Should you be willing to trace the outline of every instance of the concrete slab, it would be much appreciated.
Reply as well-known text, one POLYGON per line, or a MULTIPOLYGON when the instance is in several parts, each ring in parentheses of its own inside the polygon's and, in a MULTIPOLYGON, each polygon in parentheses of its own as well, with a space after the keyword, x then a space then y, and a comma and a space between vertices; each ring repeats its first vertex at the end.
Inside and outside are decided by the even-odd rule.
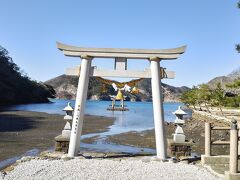
POLYGON ((229 156, 225 155, 215 156, 210 156, 202 155, 201 158, 201 163, 204 165, 220 164, 229 164, 229 156))
POLYGON ((240 180, 240 173, 234 173, 232 174, 227 171, 226 173, 225 171, 225 180, 240 180))
MULTIPOLYGON (((225 172, 229 171, 229 156, 224 155, 218 156, 208 156, 202 155, 201 158, 201 162, 204 166, 209 168, 216 173, 220 175, 224 175, 226 179, 233 180, 238 179, 236 180, 240 180, 240 173, 235 174, 230 174, 225 172)), ((240 172, 240 167, 239 165, 238 170, 240 172)), ((239 163, 240 165, 240 161, 239 159, 239 163)))

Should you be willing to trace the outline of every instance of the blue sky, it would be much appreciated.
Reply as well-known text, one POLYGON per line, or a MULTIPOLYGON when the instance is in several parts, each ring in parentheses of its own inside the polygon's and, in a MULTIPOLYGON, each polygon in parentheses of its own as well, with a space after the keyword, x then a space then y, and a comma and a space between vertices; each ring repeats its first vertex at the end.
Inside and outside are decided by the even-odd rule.
MULTIPOLYGON (((38 1, 30 0, 1 0, 0 13, 1 20, 0 33, 0 44, 8 50, 13 58, 14 62, 20 66, 32 79, 39 81, 44 81, 63 74, 66 67, 71 67, 79 64, 81 59, 66 57, 56 47, 56 41, 78 46, 95 47, 132 48, 172 48, 187 44, 187 51, 177 60, 167 61, 163 61, 161 65, 170 70, 176 71, 176 78, 172 80, 164 80, 165 83, 177 86, 181 86, 186 85, 190 87, 208 81, 215 76, 224 75, 229 73, 240 66, 240 55, 235 50, 235 44, 240 41, 240 9, 237 9, 237 1, 233 0, 227 0, 223 1, 215 0, 155 0, 157 1, 149 0, 123 0, 119 1, 103 0, 73 1, 75 0, 53 0, 49 1, 45 0, 38 1)), ((132 69, 136 68, 143 69, 149 66, 148 61, 129 61, 129 68, 132 69)), ((94 66, 113 68, 113 61, 101 59, 93 62, 94 66)))

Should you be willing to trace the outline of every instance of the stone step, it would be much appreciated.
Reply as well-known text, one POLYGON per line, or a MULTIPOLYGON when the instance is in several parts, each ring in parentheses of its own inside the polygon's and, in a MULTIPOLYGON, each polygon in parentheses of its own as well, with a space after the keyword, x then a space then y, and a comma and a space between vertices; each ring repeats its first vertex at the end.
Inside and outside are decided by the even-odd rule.
POLYGON ((220 174, 225 174, 225 171, 229 171, 229 166, 227 165, 228 166, 224 165, 210 165, 211 169, 216 172, 220 174))
POLYGON ((207 165, 222 164, 229 164, 229 156, 224 155, 218 156, 208 156, 202 155, 201 157, 201 161, 203 165, 207 165))

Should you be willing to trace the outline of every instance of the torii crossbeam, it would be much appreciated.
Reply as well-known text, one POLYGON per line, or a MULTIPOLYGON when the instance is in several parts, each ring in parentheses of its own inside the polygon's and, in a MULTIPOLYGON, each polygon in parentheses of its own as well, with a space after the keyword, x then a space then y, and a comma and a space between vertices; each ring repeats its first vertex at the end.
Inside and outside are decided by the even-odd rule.
POLYGON ((67 56, 75 57, 79 57, 82 59, 81 64, 81 68, 78 67, 76 68, 67 69, 66 74, 69 75, 75 75, 79 76, 78 88, 76 98, 75 109, 73 119, 68 155, 70 157, 76 156, 79 150, 80 144, 80 140, 82 129, 83 120, 85 109, 85 104, 87 96, 88 84, 90 76, 115 77, 151 78, 154 119, 155 131, 156 145, 157 157, 163 160, 167 158, 167 148, 165 131, 164 124, 164 120, 163 99, 161 87, 161 78, 174 78, 175 73, 171 71, 166 71, 162 68, 160 68, 160 60, 168 60, 177 59, 181 54, 185 52, 186 46, 170 49, 139 49, 93 48, 88 48, 71 46, 60 43, 57 42, 57 48, 63 52, 67 56), (115 66, 114 70, 100 70, 94 67, 91 67, 91 63, 93 58, 111 58, 115 59, 115 66), (127 70, 127 59, 133 59, 150 60, 150 69, 146 69, 145 71, 133 71, 127 70))

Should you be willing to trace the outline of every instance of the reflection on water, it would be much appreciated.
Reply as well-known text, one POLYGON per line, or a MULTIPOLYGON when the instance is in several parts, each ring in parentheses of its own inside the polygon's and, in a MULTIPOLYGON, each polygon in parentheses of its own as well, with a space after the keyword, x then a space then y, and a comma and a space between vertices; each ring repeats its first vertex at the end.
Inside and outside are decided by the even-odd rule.
POLYGON ((104 144, 97 142, 98 143, 91 144, 81 143, 81 152, 87 151, 102 152, 110 152, 125 153, 129 153, 136 154, 142 152, 142 153, 151 154, 155 154, 156 152, 156 150, 154 149, 146 148, 142 148, 131 146, 111 144, 104 144))
MULTIPOLYGON (((110 126, 110 130, 109 134, 116 134, 124 132, 133 131, 142 131, 147 129, 151 129, 154 127, 153 114, 152 102, 125 102, 129 109, 129 111, 123 111, 125 112, 117 111, 107 111, 106 108, 112 103, 109 101, 87 101, 86 106, 86 114, 94 115, 111 117, 115 117, 114 125, 110 126)), ((62 110, 67 104, 68 100, 59 100, 51 99, 53 103, 31 104, 18 105, 14 106, 7 107, 8 110, 22 110, 33 111, 44 112, 54 114, 65 114, 62 110)), ((174 121, 175 117, 172 113, 174 111, 178 108, 179 105, 184 105, 181 103, 164 103, 164 113, 165 121, 169 122, 174 121)), ((71 100, 72 107, 74 107, 75 101, 71 100)))

